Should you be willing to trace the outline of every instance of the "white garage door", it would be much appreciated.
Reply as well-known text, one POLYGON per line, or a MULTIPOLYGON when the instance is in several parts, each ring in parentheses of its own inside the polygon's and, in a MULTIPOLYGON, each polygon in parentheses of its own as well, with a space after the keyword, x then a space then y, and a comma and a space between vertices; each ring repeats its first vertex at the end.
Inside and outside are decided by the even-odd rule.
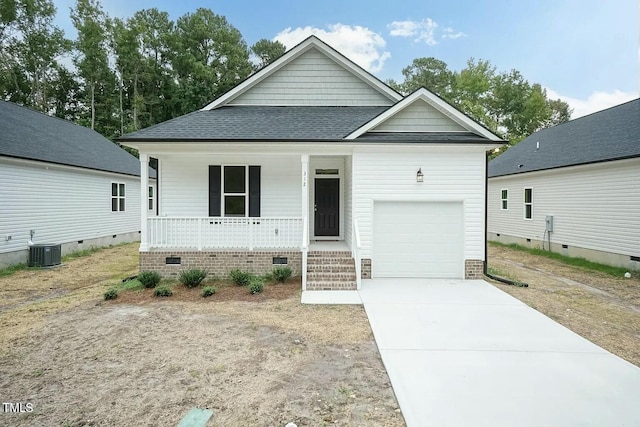
POLYGON ((373 277, 417 277, 440 278, 462 278, 464 269, 463 252, 463 207, 461 202, 374 202, 374 215, 372 273, 373 277))

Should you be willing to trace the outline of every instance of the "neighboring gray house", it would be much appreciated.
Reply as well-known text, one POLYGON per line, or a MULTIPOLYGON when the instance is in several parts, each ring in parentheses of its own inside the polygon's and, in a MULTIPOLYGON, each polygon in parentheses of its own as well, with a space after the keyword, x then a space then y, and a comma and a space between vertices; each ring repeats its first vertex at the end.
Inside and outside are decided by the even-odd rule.
MULTIPOLYGON (((62 255, 73 250, 139 240, 141 200, 140 163, 135 157, 94 131, 61 119, 52 117, 9 102, 0 101, 0 267, 27 261, 29 239, 35 244, 62 244, 62 255)), ((155 180, 149 180, 148 199, 145 205, 152 216, 155 211, 155 180)))
POLYGON ((362 277, 418 277, 481 278, 485 251, 485 153, 503 144, 501 139, 424 88, 404 97, 314 36, 309 38, 199 111, 124 136, 120 142, 140 150, 140 160, 145 166, 151 156, 159 160, 159 216, 148 219, 142 210, 141 269, 155 269, 168 276, 190 267, 207 268, 212 274, 221 275, 234 267, 262 273, 286 262, 302 278, 303 290, 356 289, 362 277))
POLYGON ((490 162, 489 166, 488 239, 507 243, 516 243, 548 249, 550 241, 552 251, 633 269, 640 269, 640 98, 632 101, 534 133, 490 162))

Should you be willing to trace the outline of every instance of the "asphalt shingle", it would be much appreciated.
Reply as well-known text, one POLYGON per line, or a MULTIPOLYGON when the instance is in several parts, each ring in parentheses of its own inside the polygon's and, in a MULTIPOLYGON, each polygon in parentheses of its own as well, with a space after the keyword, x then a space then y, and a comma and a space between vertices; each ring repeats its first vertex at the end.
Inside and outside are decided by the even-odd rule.
POLYGON ((140 163, 135 157, 94 131, 62 119, 49 116, 9 102, 0 101, 0 156, 6 156, 85 168, 136 176, 140 176, 140 163))
POLYGON ((636 157, 640 157, 640 98, 632 101, 534 133, 493 160, 489 164, 489 177, 494 177, 534 171, 636 157))

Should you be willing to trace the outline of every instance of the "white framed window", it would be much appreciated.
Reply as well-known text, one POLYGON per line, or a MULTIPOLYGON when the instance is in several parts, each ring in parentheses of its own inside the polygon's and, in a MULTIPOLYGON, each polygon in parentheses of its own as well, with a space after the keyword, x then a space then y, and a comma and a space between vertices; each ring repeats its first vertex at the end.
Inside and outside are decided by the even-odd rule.
POLYGON ((228 217, 243 217, 248 216, 247 212, 248 202, 248 187, 247 166, 223 166, 222 183, 223 216, 228 217))
POLYGON ((508 190, 506 189, 502 189, 501 192, 501 210, 508 210, 508 190))
POLYGON ((121 212, 125 211, 125 183, 115 182, 111 182, 111 212, 121 212))
POLYGON ((149 186, 148 189, 148 209, 149 211, 153 211, 155 206, 155 193, 154 188, 153 186, 149 186))
POLYGON ((525 188, 524 191, 524 218, 527 219, 532 219, 532 210, 533 206, 532 197, 532 188, 525 188))

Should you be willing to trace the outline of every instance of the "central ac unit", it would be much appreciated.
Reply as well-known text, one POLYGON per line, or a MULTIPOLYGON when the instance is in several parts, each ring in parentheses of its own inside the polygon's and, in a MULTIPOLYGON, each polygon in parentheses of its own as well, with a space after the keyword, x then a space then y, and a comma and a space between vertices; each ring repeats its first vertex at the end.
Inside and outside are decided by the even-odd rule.
POLYGON ((49 267, 59 265, 61 264, 61 244, 37 244, 29 247, 29 260, 28 267, 49 267))

